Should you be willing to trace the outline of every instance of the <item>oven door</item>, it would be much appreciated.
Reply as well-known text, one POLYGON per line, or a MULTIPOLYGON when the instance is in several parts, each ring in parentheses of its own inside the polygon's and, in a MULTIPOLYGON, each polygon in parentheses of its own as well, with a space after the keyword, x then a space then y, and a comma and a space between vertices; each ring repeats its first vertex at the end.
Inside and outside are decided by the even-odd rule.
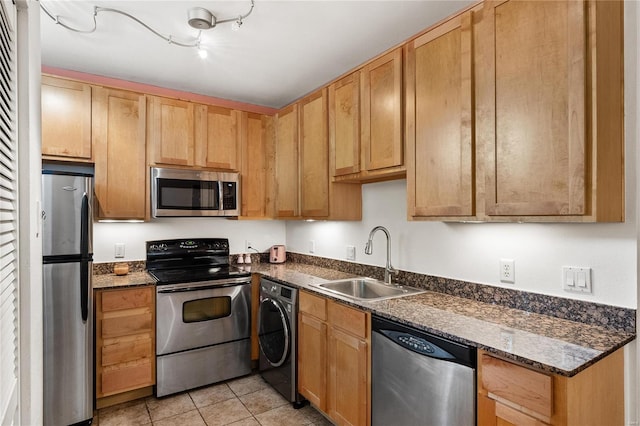
POLYGON ((157 285, 156 290, 157 327, 156 332, 156 354, 161 355, 243 339, 250 337, 250 278, 231 279, 171 285, 157 285))

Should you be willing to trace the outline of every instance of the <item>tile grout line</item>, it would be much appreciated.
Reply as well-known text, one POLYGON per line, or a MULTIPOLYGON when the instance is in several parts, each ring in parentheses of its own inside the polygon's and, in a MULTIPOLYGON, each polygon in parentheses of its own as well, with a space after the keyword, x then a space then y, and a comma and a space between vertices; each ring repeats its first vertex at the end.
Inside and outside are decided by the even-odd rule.
POLYGON ((194 400, 192 396, 190 391, 188 391, 186 392, 193 404, 198 414, 202 420, 204 424, 208 426, 208 424, 204 418, 200 410, 200 409, 194 400))

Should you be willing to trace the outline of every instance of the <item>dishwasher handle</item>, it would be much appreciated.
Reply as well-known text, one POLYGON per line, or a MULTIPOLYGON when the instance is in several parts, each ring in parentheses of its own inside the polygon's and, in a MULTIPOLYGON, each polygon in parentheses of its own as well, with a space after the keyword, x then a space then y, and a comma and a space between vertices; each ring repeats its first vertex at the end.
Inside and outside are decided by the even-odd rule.
POLYGON ((424 356, 426 356, 437 359, 448 360, 456 360, 455 356, 442 348, 427 340, 418 336, 409 333, 392 330, 381 329, 376 331, 385 336, 395 343, 404 348, 424 356))

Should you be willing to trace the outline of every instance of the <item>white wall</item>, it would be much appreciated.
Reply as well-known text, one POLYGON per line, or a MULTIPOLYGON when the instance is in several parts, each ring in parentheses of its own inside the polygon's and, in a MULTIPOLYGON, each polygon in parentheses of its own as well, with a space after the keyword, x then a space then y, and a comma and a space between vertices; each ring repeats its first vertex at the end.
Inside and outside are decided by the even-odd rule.
POLYGON ((145 251, 145 241, 175 238, 190 238, 217 237, 230 239, 230 253, 245 253, 245 241, 249 240, 257 250, 264 251, 274 244, 285 244, 285 223, 280 221, 243 221, 220 218, 164 218, 145 223, 94 223, 94 262, 110 262, 126 260, 144 260, 146 256, 145 251), (125 243, 125 259, 116 259, 114 255, 114 247, 115 243, 125 243))
POLYGON ((385 240, 382 232, 375 235, 373 254, 369 256, 364 255, 364 246, 370 230, 378 224, 388 228, 392 236, 392 263, 396 267, 404 270, 557 296, 574 298, 631 308, 637 308, 637 223, 636 146, 638 142, 637 129, 637 64, 638 56, 636 4, 625 1, 625 92, 626 222, 619 224, 450 224, 439 222, 407 222, 406 217, 406 184, 405 180, 363 185, 363 222, 287 222, 287 246, 290 251, 309 254, 309 241, 314 239, 316 247, 314 255, 345 260, 347 245, 355 245, 357 250, 357 262, 381 266, 385 263, 385 240), (584 295, 564 292, 561 287, 562 265, 592 267, 593 295, 584 295), (515 259, 515 284, 503 284, 498 281, 499 262, 501 258, 515 259))

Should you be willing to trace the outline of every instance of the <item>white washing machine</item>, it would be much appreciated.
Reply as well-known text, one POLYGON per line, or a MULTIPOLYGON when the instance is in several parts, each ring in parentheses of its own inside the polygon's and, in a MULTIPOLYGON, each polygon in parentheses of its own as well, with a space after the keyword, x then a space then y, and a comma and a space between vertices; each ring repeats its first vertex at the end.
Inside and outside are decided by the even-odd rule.
POLYGON ((304 400, 297 391, 297 329, 298 289, 263 278, 260 283, 260 302, 258 314, 258 334, 260 350, 259 367, 261 376, 297 408, 301 407, 304 400))

